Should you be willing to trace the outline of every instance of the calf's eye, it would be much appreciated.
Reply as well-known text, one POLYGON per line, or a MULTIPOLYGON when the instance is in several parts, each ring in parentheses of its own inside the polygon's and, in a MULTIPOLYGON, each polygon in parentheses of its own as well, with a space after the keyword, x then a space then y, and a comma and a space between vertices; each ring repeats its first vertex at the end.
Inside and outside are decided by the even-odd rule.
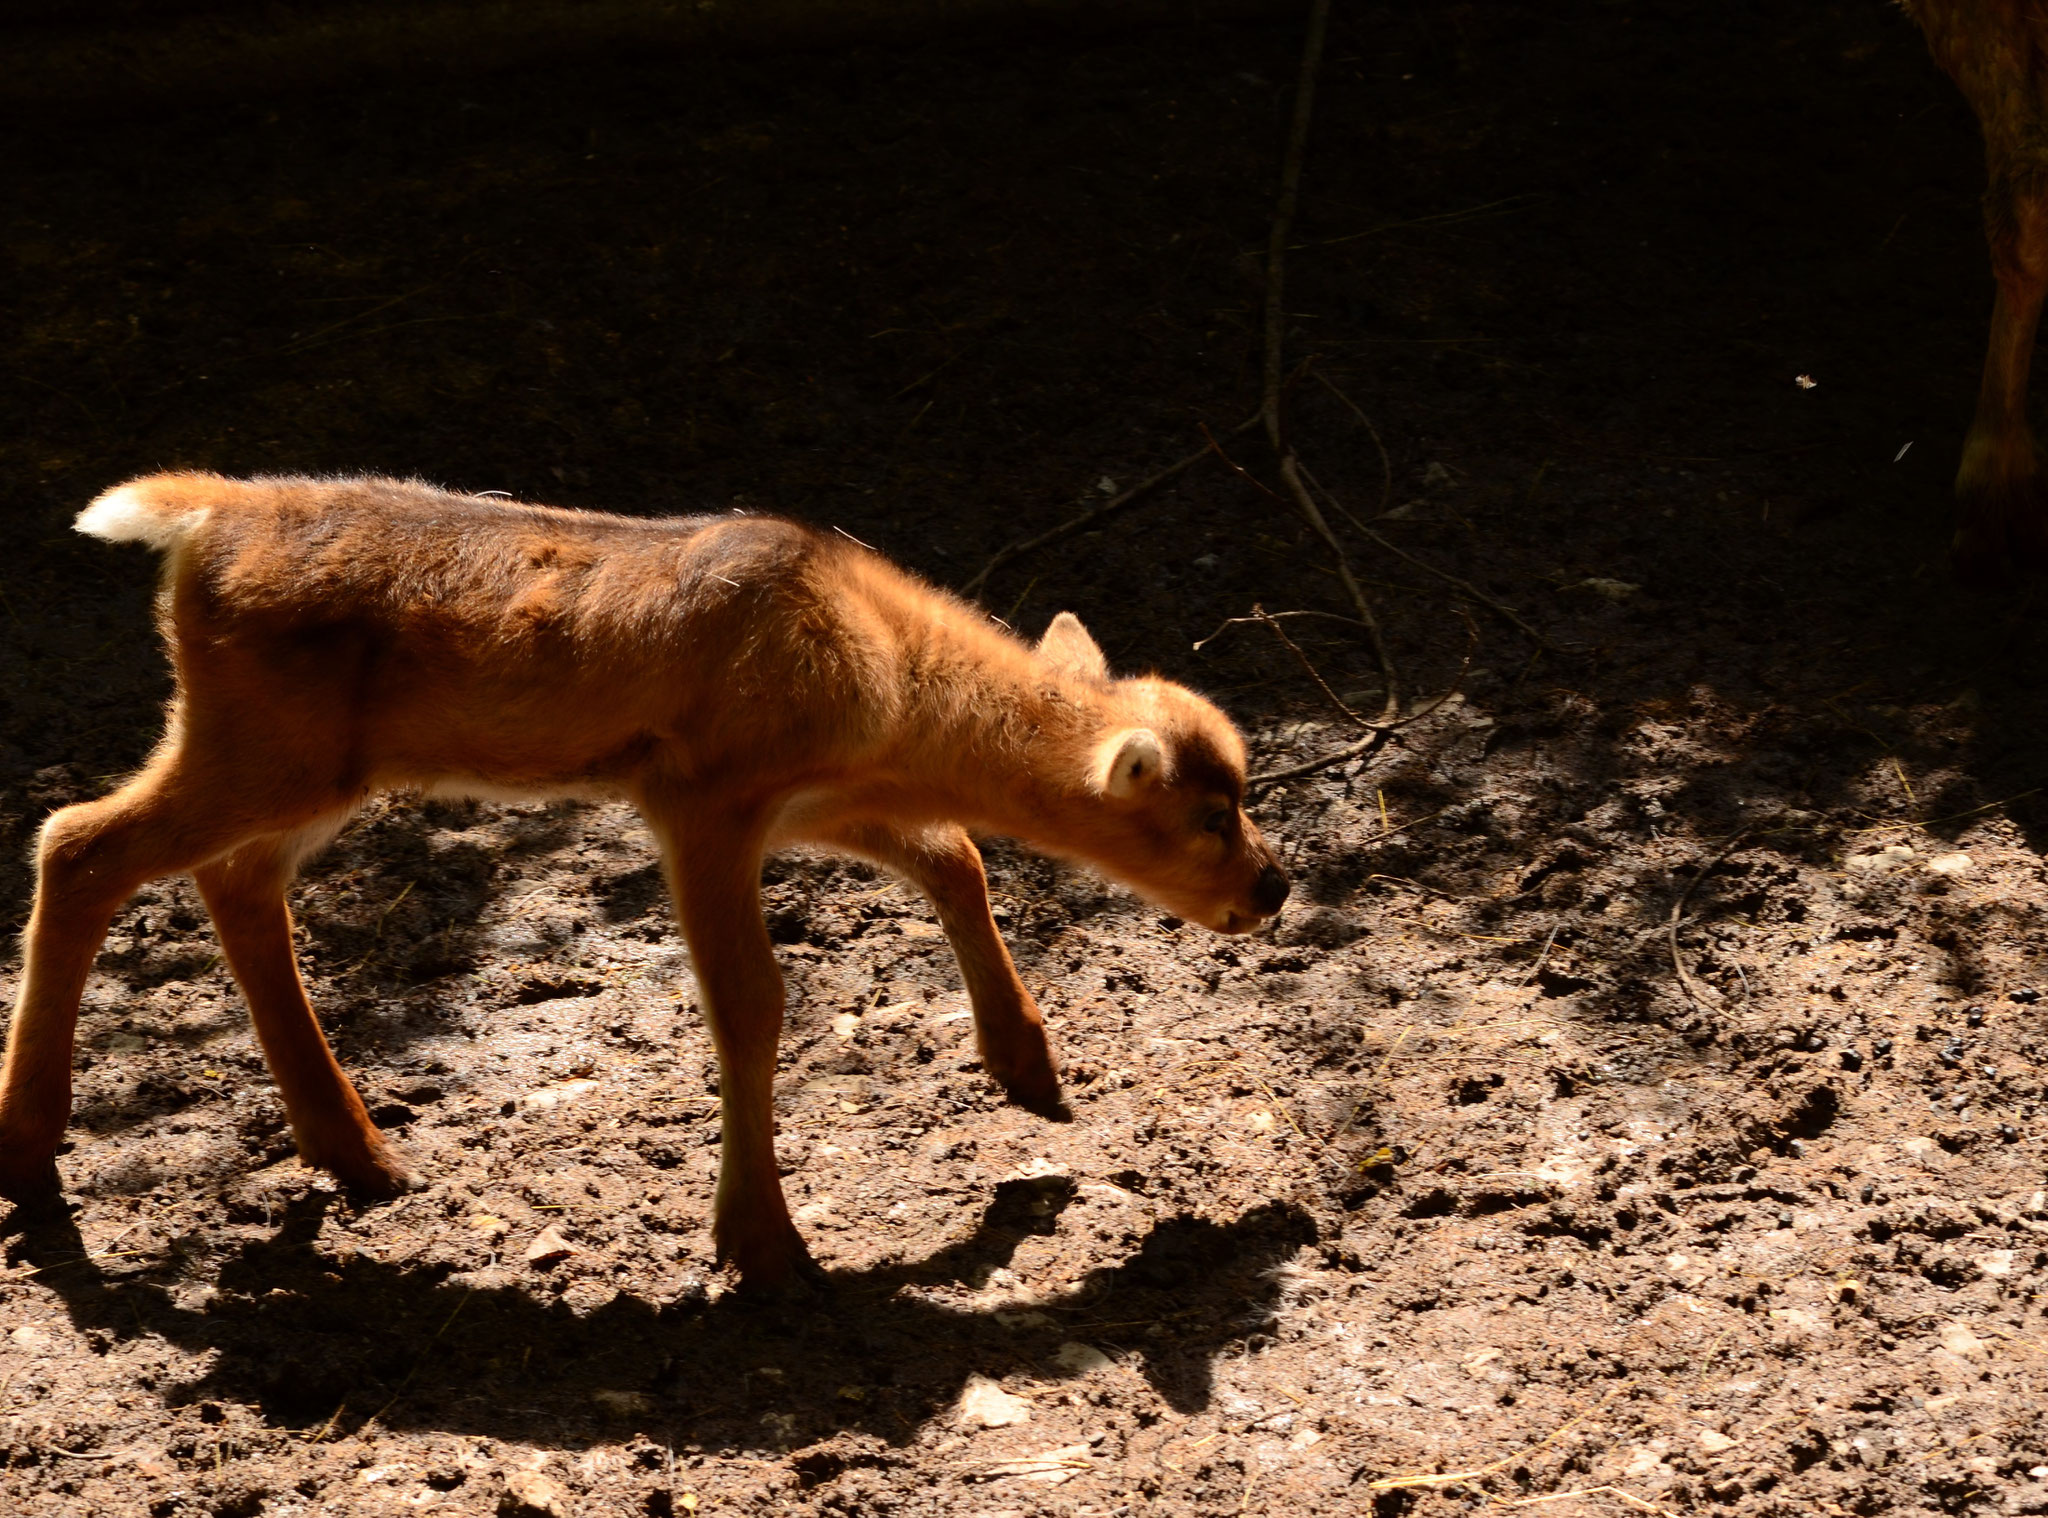
POLYGON ((1231 811, 1226 808, 1220 808, 1208 814, 1203 823, 1203 831, 1220 835, 1227 831, 1231 821, 1231 811))

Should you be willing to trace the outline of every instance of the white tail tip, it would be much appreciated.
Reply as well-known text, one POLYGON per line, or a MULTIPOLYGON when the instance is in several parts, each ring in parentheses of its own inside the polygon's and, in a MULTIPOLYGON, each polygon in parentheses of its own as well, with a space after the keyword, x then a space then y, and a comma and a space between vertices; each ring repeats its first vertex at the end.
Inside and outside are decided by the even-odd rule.
POLYGON ((113 488, 98 497, 80 513, 73 524, 78 532, 110 542, 141 542, 166 552, 181 542, 204 517, 206 510, 162 501, 146 489, 147 482, 137 482, 113 488))

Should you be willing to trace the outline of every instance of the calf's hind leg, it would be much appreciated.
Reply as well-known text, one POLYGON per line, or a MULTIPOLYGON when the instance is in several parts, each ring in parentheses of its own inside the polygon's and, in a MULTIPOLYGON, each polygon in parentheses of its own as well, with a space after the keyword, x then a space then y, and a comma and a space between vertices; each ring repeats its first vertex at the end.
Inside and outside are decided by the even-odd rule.
POLYGON ((372 1197, 389 1197, 419 1185, 418 1179, 371 1122, 359 1096, 336 1061, 318 1025, 295 962, 285 890, 299 858, 330 836, 339 816, 328 825, 256 840, 194 871, 229 964, 246 998, 265 1060, 278 1086, 302 1161, 333 1173, 353 1190, 372 1197))
POLYGON ((54 1159, 70 1112, 73 1045, 79 1001, 96 954, 117 908, 146 880, 185 870, 223 851, 254 829, 216 804, 222 789, 197 783, 174 751, 162 751, 134 780, 105 798, 62 809, 45 822, 39 843, 35 901, 25 936, 24 964, 0 1079, 0 1196, 21 1203, 46 1201, 60 1190, 54 1159))

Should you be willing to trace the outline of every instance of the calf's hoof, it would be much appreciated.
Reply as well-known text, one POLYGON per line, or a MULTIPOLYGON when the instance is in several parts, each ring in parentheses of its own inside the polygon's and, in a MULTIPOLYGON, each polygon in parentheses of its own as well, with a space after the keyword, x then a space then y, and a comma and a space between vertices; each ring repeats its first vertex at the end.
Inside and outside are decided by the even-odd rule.
POLYGON ((45 1211, 61 1201, 62 1189, 54 1155, 21 1159, 0 1144, 0 1197, 24 1211, 45 1211))
POLYGON ((740 1290, 747 1298, 765 1299, 801 1292, 825 1284, 825 1273, 812 1257, 793 1225, 786 1225, 785 1229, 765 1232, 759 1236, 717 1243, 717 1264, 734 1268, 740 1279, 740 1290))
POLYGON ((390 1200, 424 1187, 427 1183, 390 1145, 380 1144, 343 1155, 303 1155, 306 1164, 329 1171, 341 1181, 350 1193, 368 1200, 390 1200))
POLYGON ((985 1048, 981 1051, 984 1067, 1002 1088, 1011 1103, 1050 1120, 1069 1121, 1072 1115, 1062 1096, 1057 1070, 1045 1045, 1042 1041, 1020 1053, 985 1048))
POLYGON ((1000 1081, 1009 1102, 1050 1121, 1071 1122, 1073 1114, 1062 1093, 1056 1073, 1048 1067, 1042 1075, 1015 1081, 1000 1081))

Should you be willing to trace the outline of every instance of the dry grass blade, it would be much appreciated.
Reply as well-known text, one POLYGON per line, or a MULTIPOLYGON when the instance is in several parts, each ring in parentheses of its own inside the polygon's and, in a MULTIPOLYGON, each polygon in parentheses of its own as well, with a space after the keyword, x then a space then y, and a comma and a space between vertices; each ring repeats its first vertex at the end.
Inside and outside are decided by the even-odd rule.
POLYGON ((1512 1508, 1521 1508, 1598 1495, 1610 1495, 1639 1511, 1659 1515, 1659 1518, 1675 1518, 1672 1510, 1637 1496, 1617 1486, 1606 1484, 1598 1486, 1536 1496, 1507 1502, 1502 1505, 1512 1508))
POLYGON ((1632 1378, 1613 1389, 1595 1405, 1574 1416, 1537 1442, 1481 1466, 1466 1470, 1446 1473, 1429 1473, 1384 1478, 1369 1483, 1369 1490, 1385 1491, 1440 1487, 1461 1484, 1491 1476, 1553 1444, 1579 1424, 1601 1412, 1620 1395, 1634 1385, 1632 1378))

